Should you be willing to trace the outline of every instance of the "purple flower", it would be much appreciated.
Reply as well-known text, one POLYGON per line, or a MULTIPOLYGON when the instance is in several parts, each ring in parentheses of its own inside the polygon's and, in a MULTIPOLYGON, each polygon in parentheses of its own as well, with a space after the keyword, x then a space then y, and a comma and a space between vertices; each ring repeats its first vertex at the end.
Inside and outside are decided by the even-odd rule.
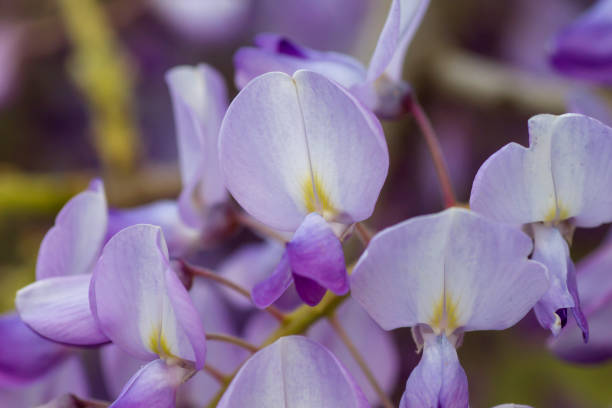
POLYGON ((541 325, 556 334, 565 323, 566 309, 571 309, 584 333, 585 342, 588 338, 588 326, 581 309, 574 273, 574 267, 569 255, 568 243, 575 227, 594 227, 612 220, 612 167, 609 160, 612 155, 612 129, 591 118, 576 114, 566 114, 561 116, 539 115, 529 119, 530 147, 526 148, 515 143, 510 143, 491 156, 478 171, 471 192, 470 205, 472 209, 498 221, 520 225, 529 223, 535 242, 534 258, 548 267, 551 281, 551 288, 534 309, 541 325))
POLYGON ((527 313, 546 291, 549 285, 544 268, 539 263, 526 259, 533 247, 529 237, 514 227, 490 221, 475 213, 459 208, 452 208, 438 214, 416 217, 385 230, 375 236, 357 264, 351 277, 351 294, 383 329, 390 330, 401 327, 412 327, 417 343, 424 349, 422 358, 408 380, 401 407, 468 407, 467 378, 458 360, 455 348, 461 341, 464 332, 475 330, 503 330, 515 324, 527 313))
POLYGON ((236 69, 236 83, 239 88, 243 88, 252 79, 266 72, 279 71, 292 75, 296 70, 305 69, 315 71, 332 79, 352 92, 363 104, 383 117, 393 117, 401 113, 402 99, 409 90, 407 85, 401 79, 403 63, 406 51, 426 11, 429 1, 393 0, 388 16, 367 69, 359 62, 348 56, 332 52, 322 52, 299 46, 280 36, 268 34, 259 35, 255 40, 256 48, 242 48, 235 54, 234 61, 236 69))
POLYGON ((181 256, 191 251, 196 244, 213 236, 218 231, 223 229, 227 221, 223 207, 228 197, 220 172, 217 149, 220 125, 228 104, 226 87, 222 76, 211 66, 204 64, 193 66, 178 66, 168 71, 166 78, 173 104, 179 157, 180 172, 183 187, 177 203, 166 200, 131 209, 113 210, 110 215, 108 239, 122 228, 139 223, 148 223, 162 227, 172 256, 181 256))
POLYGON ((239 93, 230 106, 222 124, 219 142, 220 166, 228 189, 245 210, 270 227, 294 233, 278 266, 270 278, 256 286, 252 292, 256 306, 265 307, 276 301, 293 282, 301 298, 310 305, 318 304, 327 288, 340 295, 349 291, 342 247, 334 229, 341 233, 351 224, 370 217, 388 170, 388 152, 379 122, 343 89, 318 73, 298 70, 292 77, 282 73, 269 73, 255 79, 239 93))
POLYGON ((101 332, 91 313, 89 305, 89 288, 92 270, 102 247, 106 233, 108 217, 106 199, 101 181, 94 179, 87 190, 73 197, 62 209, 56 219, 55 224, 46 234, 41 244, 36 267, 37 281, 18 291, 16 299, 16 307, 22 320, 40 335, 58 342, 76 345, 92 345, 107 342, 108 338, 101 332))
POLYGON ((111 407, 132 407, 149 406, 153 401, 162 400, 165 406, 173 406, 176 390, 193 371, 203 368, 206 351, 206 339, 202 323, 187 291, 169 264, 167 247, 160 228, 150 225, 135 225, 120 231, 105 246, 94 270, 90 288, 90 300, 92 312, 100 328, 113 343, 135 358, 146 361, 154 360, 135 373, 111 407))
POLYGON ((587 345, 582 341, 581 330, 575 323, 571 322, 561 331, 558 337, 552 339, 549 345, 555 354, 568 361, 579 363, 598 363, 612 358, 612 337, 610 321, 612 314, 612 282, 610 278, 610 272, 612 268, 612 243, 608 240, 599 249, 577 264, 576 273, 577 284, 581 297, 584 313, 589 322, 590 336, 587 345))
MULTIPOLYGON (((189 294, 208 331, 233 335, 237 334, 229 310, 223 301, 222 297, 218 294, 203 280, 195 280, 189 294)), ((136 359, 116 346, 111 344, 101 350, 101 359, 105 383, 112 397, 117 397, 128 380, 143 365, 143 360, 136 359)), ((177 394, 178 405, 203 406, 214 397, 219 388, 219 383, 204 371, 200 371, 186 383, 179 388, 177 394)), ((222 342, 207 342, 207 363, 228 375, 235 371, 246 356, 246 352, 234 345, 222 342)))
POLYGON ((282 408, 296 406, 312 407, 365 408, 369 405, 362 392, 348 373, 332 353, 317 343, 302 336, 288 336, 280 339, 253 355, 241 368, 219 402, 218 408, 249 407, 275 407, 282 408))
POLYGON ((561 31, 554 40, 550 61, 554 68, 563 73, 571 76, 609 84, 612 83, 612 0, 600 0, 570 25, 561 31))
POLYGON ((15 313, 11 313, 0 316, 0 350, 4 350, 0 355, 0 387, 12 387, 29 384, 44 376, 64 361, 70 354, 69 349, 56 343, 46 340, 27 327, 15 313))
MULTIPOLYGON (((66 393, 73 393, 80 396, 89 396, 89 390, 84 369, 78 357, 73 355, 55 365, 41 377, 32 382, 25 384, 10 386, 4 384, 0 386, 0 406, 5 407, 36 407, 66 393)), ((29 365, 33 363, 22 359, 23 365, 29 365)), ((39 352, 32 350, 31 359, 39 352)))

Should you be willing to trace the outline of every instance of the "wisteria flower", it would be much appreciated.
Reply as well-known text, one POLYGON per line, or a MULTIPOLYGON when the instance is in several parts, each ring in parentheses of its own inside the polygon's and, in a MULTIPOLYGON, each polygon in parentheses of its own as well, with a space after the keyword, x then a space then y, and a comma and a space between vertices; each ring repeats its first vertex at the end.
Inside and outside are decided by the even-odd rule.
POLYGON ((100 328, 115 345, 134 357, 146 361, 152 361, 135 374, 124 388, 112 407, 145 406, 148 401, 163 400, 173 404, 176 390, 191 370, 198 370, 203 367, 206 351, 206 339, 202 323, 186 289, 170 266, 167 247, 160 228, 149 225, 135 225, 120 231, 105 246, 94 270, 90 291, 91 309, 100 328))
POLYGON ((550 57, 550 61, 553 67, 562 73, 576 77, 608 84, 612 83, 612 69, 610 45, 612 44, 612 0, 599 0, 575 21, 559 33, 554 40, 550 57))
POLYGON ((576 269, 577 288, 580 294, 584 312, 589 322, 589 341, 586 345, 582 340, 581 329, 574 323, 570 322, 561 331, 558 337, 552 339, 549 345, 554 353, 565 360, 577 363, 598 363, 612 358, 612 335, 610 321, 612 317, 612 266, 612 243, 609 239, 599 249, 577 264, 576 269))
POLYGON ((368 248, 357 264, 351 277, 351 294, 383 329, 390 330, 401 327, 412 327, 417 344, 424 348, 421 360, 408 379, 400 407, 468 407, 468 389, 466 375, 458 360, 456 348, 461 341, 464 332, 476 330, 503 330, 515 324, 527 313, 550 286, 542 264, 526 259, 533 248, 529 237, 514 227, 491 221, 466 209, 452 208, 438 214, 416 217, 382 231, 373 238, 368 248))
POLYGON ((550 273, 551 287, 534 309, 540 324, 557 334, 566 321, 567 309, 571 309, 584 334, 585 342, 588 338, 588 325, 580 307, 573 262, 570 257, 568 244, 571 240, 574 227, 593 227, 612 221, 612 129, 594 119, 578 114, 566 114, 561 116, 539 115, 529 119, 530 148, 526 148, 515 143, 510 143, 491 156, 478 171, 471 192, 470 205, 472 209, 498 221, 529 226, 535 242, 533 258, 546 265, 550 273))
POLYGON ((131 209, 114 209, 110 214, 108 238, 125 227, 139 223, 147 223, 162 226, 171 254, 179 256, 189 252, 200 241, 212 240, 214 235, 225 228, 227 222, 223 206, 226 202, 228 197, 220 172, 217 146, 221 121, 226 111, 228 103, 227 90, 222 76, 213 68, 205 63, 194 66, 179 66, 171 69, 165 74, 173 104, 178 150, 180 172, 183 188, 177 202, 166 200, 131 209))
POLYGON ((252 298, 258 307, 268 307, 294 282, 299 296, 310 305, 317 305, 328 288, 339 295, 348 292, 347 274, 341 244, 333 228, 341 229, 370 216, 388 170, 388 152, 379 121, 342 88, 318 73, 298 70, 292 77, 282 73, 270 73, 260 76, 243 89, 230 105, 222 125, 219 142, 220 165, 228 189, 243 208, 257 219, 270 227, 294 233, 278 266, 270 278, 255 286, 252 298))
POLYGON ((255 354, 242 366, 217 406, 219 408, 250 407, 276 407, 280 408, 297 407, 312 407, 365 408, 370 406, 363 394, 352 378, 333 354, 316 342, 300 336, 288 336, 280 339, 255 354))
POLYGON ((89 305, 89 288, 92 272, 103 245, 107 228, 108 212, 103 185, 100 180, 93 180, 87 190, 75 196, 62 208, 55 221, 55 225, 47 232, 39 250, 36 268, 37 281, 18 291, 15 304, 21 319, 39 334, 55 341, 75 345, 94 345, 109 341, 99 328, 91 313, 89 305))
POLYGON ((426 11, 430 0, 393 0, 390 10, 367 69, 358 61, 347 55, 331 52, 323 52, 300 46, 281 36, 272 34, 261 34, 255 38, 255 47, 241 48, 234 57, 236 72, 235 80, 238 87, 243 88, 251 79, 266 72, 279 71, 292 75, 298 69, 307 69, 320 73, 337 82, 349 90, 369 108, 384 117, 393 117, 400 114, 402 99, 409 90, 407 85, 401 79, 405 53, 426 11))

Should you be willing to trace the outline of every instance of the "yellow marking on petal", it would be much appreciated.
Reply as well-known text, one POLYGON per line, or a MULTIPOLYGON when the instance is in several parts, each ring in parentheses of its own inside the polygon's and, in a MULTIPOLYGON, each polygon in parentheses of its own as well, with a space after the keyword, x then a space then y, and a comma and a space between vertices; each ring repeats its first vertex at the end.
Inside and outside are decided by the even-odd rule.
POLYGON ((446 296, 442 295, 434 310, 433 316, 430 321, 430 326, 435 332, 440 333, 444 332, 450 335, 459 325, 459 321, 457 313, 457 305, 447 293, 446 296))
POLYGON ((328 194, 324 188, 321 179, 315 172, 313 177, 309 175, 305 179, 302 185, 304 204, 308 212, 318 212, 325 218, 331 218, 338 212, 334 207, 328 194), (313 184, 313 180, 314 178, 314 187, 313 184))
POLYGON ((548 223, 553 222, 565 220, 565 219, 569 218, 569 212, 566 208, 561 205, 556 205, 558 206, 553 206, 547 213, 544 219, 544 222, 548 223))
POLYGON ((173 355, 166 339, 162 332, 158 329, 152 331, 149 337, 149 347, 153 352, 161 357, 173 357, 173 355))

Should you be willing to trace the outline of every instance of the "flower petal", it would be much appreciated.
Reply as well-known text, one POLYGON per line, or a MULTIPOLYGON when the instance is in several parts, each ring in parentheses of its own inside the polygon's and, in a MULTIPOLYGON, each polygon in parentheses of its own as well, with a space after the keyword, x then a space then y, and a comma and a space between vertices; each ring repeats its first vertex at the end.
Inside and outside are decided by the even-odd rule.
POLYGON ((309 279, 339 295, 345 295, 348 291, 348 277, 341 243, 327 222, 318 213, 309 213, 296 231, 292 239, 287 245, 287 252, 293 273, 309 279))
POLYGON ((371 81, 376 79, 385 72, 389 77, 395 81, 399 81, 401 77, 403 64, 406 51, 428 7, 429 0, 393 0, 384 26, 378 40, 376 47, 369 64, 367 78, 371 81))
POLYGON ((39 334, 54 341, 74 345, 94 345, 108 342, 106 335, 102 332, 95 319, 90 308, 89 295, 89 287, 92 275, 86 275, 62 276, 40 280, 33 283, 18 291, 15 303, 21 319, 31 328, 39 334))
POLYGON ((525 315, 549 287, 545 270, 539 263, 526 260, 532 248, 531 240, 521 231, 508 225, 496 223, 465 209, 451 208, 438 214, 416 217, 385 230, 375 236, 357 264, 351 277, 352 295, 384 330, 389 330, 400 327, 411 327, 420 323, 450 331, 461 327, 465 330, 500 330, 512 326, 525 315))
POLYGON ((170 256, 177 257, 189 252, 199 238, 200 235, 198 231, 186 225, 181 219, 176 201, 166 200, 161 200, 138 207, 122 209, 113 209, 109 211, 109 224, 106 239, 107 241, 118 232, 123 229, 132 225, 145 223, 160 226, 166 239, 170 256))
POLYGON ((202 324, 186 290, 168 264, 168 251, 160 228, 150 225, 141 224, 126 228, 114 236, 106 245, 95 269, 91 287, 91 300, 92 308, 101 328, 114 343, 135 357, 144 360, 148 360, 158 357, 174 357, 195 362, 197 368, 201 368, 204 362, 205 352, 205 336, 202 324))
POLYGON ((176 365, 168 365, 161 360, 154 360, 142 368, 130 379, 117 399, 111 404, 109 408, 124 408, 157 407, 162 408, 175 406, 176 392, 187 372, 186 370, 176 365))
POLYGON ((296 291, 300 298, 305 303, 310 306, 316 306, 322 299, 326 293, 326 289, 313 280, 299 275, 294 274, 293 277, 296 291))
POLYGON ((598 121, 583 115, 575 114, 566 114, 561 116, 543 115, 536 116, 532 121, 538 120, 550 128, 554 136, 552 144, 552 168, 559 209, 561 213, 566 212, 566 218, 574 217, 574 224, 583 227, 592 227, 612 221, 612 164, 609 159, 612 155, 612 129, 598 121))
POLYGON ((4 350, 0 355, 0 388, 30 383, 43 376, 62 362, 69 354, 68 348, 42 338, 23 323, 17 314, 11 313, 0 316, 0 350, 4 350))
MULTIPOLYGON (((382 388, 388 394, 392 393, 397 382, 399 373, 400 357, 390 333, 383 331, 367 314, 355 300, 348 298, 338 309, 336 314, 339 321, 364 359, 382 388), (376 345, 376 352, 372 352, 372 345, 376 345)), ((322 319, 313 325, 307 333, 308 337, 318 342, 329 350, 346 368, 353 376, 370 402, 374 406, 380 403, 378 395, 344 343, 330 325, 326 319, 322 319)))
POLYGON ((405 392, 400 403, 400 408, 428 408, 432 407, 451 408, 467 408, 469 404, 467 378, 465 372, 459 362, 455 348, 443 334, 427 341, 420 361, 407 380, 405 392))
POLYGON ((592 89, 586 88, 577 88, 571 90, 566 98, 566 103, 568 112, 577 113, 591 117, 596 119, 608 126, 612 126, 612 109, 605 99, 604 99, 592 89))
POLYGON ((300 336, 286 336, 255 354, 243 365, 218 404, 218 408, 239 407, 276 407, 280 408, 298 406, 311 407, 364 408, 369 406, 361 391, 347 372, 330 352, 316 342, 300 336))
POLYGON ((594 119, 578 114, 566 114, 561 116, 547 115, 538 115, 529 119, 530 149, 511 143, 489 158, 477 173, 470 198, 470 207, 496 220, 515 223, 545 222, 573 218, 576 226, 592 227, 612 220, 612 169, 609 158, 612 154, 612 130, 594 119))
POLYGON ((231 104, 222 125, 219 144, 221 167, 229 190, 244 208, 261 221, 275 228, 290 231, 296 230, 307 213, 317 211, 340 222, 349 223, 367 218, 371 213, 388 170, 388 154, 380 126, 371 113, 365 111, 355 99, 344 90, 319 74, 299 70, 293 77, 280 73, 269 73, 257 78, 241 91, 231 104))
POLYGON ((612 1, 602 0, 597 2, 572 24, 564 29, 558 34, 553 43, 550 61, 554 68, 565 74, 585 79, 608 83, 612 83, 612 67, 610 63, 610 55, 609 51, 612 40, 612 1))
POLYGON ((169 87, 173 103, 181 173, 184 189, 179 200, 180 213, 190 226, 197 227, 201 222, 203 206, 209 207, 225 202, 227 195, 219 169, 217 145, 220 125, 228 105, 226 86, 222 77, 214 68, 204 63, 195 67, 189 66, 180 66, 170 69, 166 75, 166 80, 169 87))
MULTIPOLYGON (((84 397, 89 396, 89 388, 86 379, 86 374, 82 364, 77 356, 72 356, 54 367, 54 369, 47 373, 44 377, 33 383, 21 388, 0 388, 0 406, 5 407, 37 407, 55 398, 67 393, 72 393, 84 397)), ((49 405, 52 407, 57 408, 57 405, 49 405)))
POLYGON ((38 280, 53 277, 90 273, 103 244, 107 226, 107 208, 106 199, 102 182, 96 179, 92 181, 88 189, 76 195, 65 205, 56 217, 55 224, 47 233, 42 241, 38 256, 36 268, 36 275, 38 280))
POLYGON ((269 306, 273 303, 288 289, 292 282, 292 277, 288 254, 285 252, 282 257, 271 276, 263 281, 255 285, 251 293, 254 304, 259 308, 265 308, 269 306))
POLYGON ((301 69, 306 69, 323 75, 348 89, 357 84, 364 83, 366 76, 366 71, 361 63, 348 55, 332 52, 322 52, 295 44, 288 39, 279 35, 266 33, 258 35, 255 39, 256 47, 244 47, 239 49, 234 56, 234 64, 236 73, 235 78, 236 86, 241 90, 253 79, 268 72, 283 72, 290 75, 301 69))

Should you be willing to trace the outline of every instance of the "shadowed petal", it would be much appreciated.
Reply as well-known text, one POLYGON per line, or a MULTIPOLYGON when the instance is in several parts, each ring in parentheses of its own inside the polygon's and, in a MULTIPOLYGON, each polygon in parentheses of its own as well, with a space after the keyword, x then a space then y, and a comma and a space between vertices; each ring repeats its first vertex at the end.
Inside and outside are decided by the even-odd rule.
POLYGON ((90 309, 89 290, 91 275, 63 276, 39 280, 18 291, 15 303, 20 316, 24 323, 41 335, 54 341, 74 345, 94 345, 104 343, 109 340, 99 327, 90 309))
POLYGON ((250 407, 311 407, 364 408, 369 406, 361 391, 347 372, 330 352, 316 342, 300 336, 288 336, 280 339, 252 356, 242 367, 232 382, 219 403, 217 408, 250 407))
POLYGON ((364 82, 366 78, 366 71, 361 63, 348 55, 332 52, 322 52, 298 45, 279 35, 266 33, 258 35, 255 39, 256 47, 244 47, 239 49, 234 56, 235 76, 236 86, 241 90, 253 79, 268 72, 283 72, 290 75, 301 69, 307 69, 325 76, 348 89, 357 84, 364 82))
POLYGON ((468 397, 468 386, 466 374, 459 362, 455 348, 449 342, 445 335, 440 335, 426 341, 421 359, 407 380, 406 388, 400 403, 400 408, 467 408, 469 404, 468 397))
POLYGON ((159 408, 175 407, 176 391, 188 371, 176 365, 168 365, 161 360, 154 360, 142 368, 130 379, 117 399, 111 404, 109 408, 138 408, 142 407, 159 408))
POLYGON ((288 254, 285 252, 282 257, 271 276, 254 286, 251 295, 252 295, 253 303, 259 308, 265 308, 269 306, 273 303, 288 289, 292 282, 292 277, 288 254))
POLYGON ((52 277, 90 273, 103 244, 107 226, 107 208, 106 199, 102 182, 96 179, 92 181, 88 189, 73 197, 62 209, 56 217, 55 224, 47 233, 42 241, 38 256, 36 270, 36 276, 38 280, 52 277))
POLYGON ((371 113, 365 111, 357 101, 343 89, 315 72, 299 71, 292 77, 279 73, 270 73, 260 76, 243 89, 230 106, 222 124, 219 144, 221 167, 229 190, 244 208, 261 221, 275 228, 294 232, 307 214, 316 210, 327 218, 346 223, 362 220, 371 214, 388 169, 388 154, 380 126, 371 113))
POLYGON ((341 243, 327 222, 317 213, 308 214, 304 221, 297 230, 291 241, 287 245, 287 252, 293 273, 309 279, 339 295, 347 294, 348 290, 348 277, 341 243))
POLYGON ((450 332, 461 327, 465 330, 500 330, 512 326, 528 312, 549 287, 545 270, 539 263, 527 260, 532 246, 530 238, 519 230, 508 225, 493 222, 465 209, 451 208, 438 214, 416 217, 385 230, 375 236, 357 264, 351 277, 352 295, 384 330, 402 327, 410 327, 421 323, 450 332))
POLYGON ((197 368, 201 368, 204 362, 205 352, 205 336, 202 324, 185 288, 171 269, 168 262, 168 251, 160 228, 151 225, 141 224, 126 228, 114 236, 106 245, 95 269, 91 287, 91 300, 92 308, 101 328, 114 343, 135 357, 144 360, 148 360, 158 357, 174 357, 195 362, 197 368))
POLYGON ((0 387, 6 387, 30 383, 43 376, 63 361, 69 354, 68 348, 47 340, 38 335, 22 322, 18 315, 13 313, 0 316, 0 350, 4 350, 0 355, 0 387))
MULTIPOLYGON (((77 356, 73 356, 58 364, 43 377, 34 382, 22 387, 6 388, 0 387, 0 406, 5 407, 36 407, 66 393, 72 393, 84 397, 89 396, 89 389, 84 368, 79 360, 77 356)), ((56 404, 53 408, 57 408, 56 404)))
POLYGON ((186 225, 181 218, 178 209, 177 202, 169 200, 162 200, 138 207, 121 209, 111 209, 109 212, 109 224, 106 239, 107 241, 118 232, 127 227, 137 224, 151 224, 161 227, 167 242, 169 252, 172 257, 177 257, 189 252, 198 241, 200 235, 198 231, 186 225))
POLYGON ((305 303, 310 306, 316 306, 322 299, 326 293, 326 289, 313 280, 299 275, 294 274, 293 277, 296 290, 300 298, 305 303))

